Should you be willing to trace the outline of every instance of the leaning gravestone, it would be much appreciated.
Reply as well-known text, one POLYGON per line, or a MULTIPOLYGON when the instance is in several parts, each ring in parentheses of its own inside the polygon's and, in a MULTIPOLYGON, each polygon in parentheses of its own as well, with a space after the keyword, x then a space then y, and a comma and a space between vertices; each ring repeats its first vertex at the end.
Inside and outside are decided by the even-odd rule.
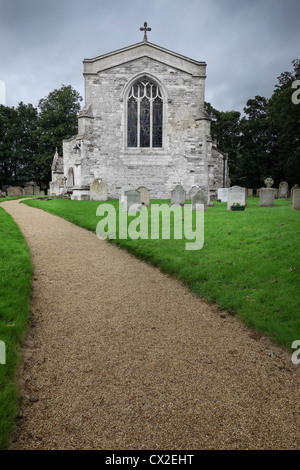
POLYGON ((124 193, 127 191, 134 191, 134 188, 132 186, 128 185, 127 186, 123 186, 121 189, 120 196, 120 202, 124 202, 124 193))
POLYGON ((227 202, 228 200, 228 188, 218 188, 218 200, 220 200, 222 202, 227 202))
POLYGON ((189 192, 189 200, 192 200, 193 196, 197 193, 198 190, 200 190, 200 187, 194 186, 193 185, 189 192))
POLYGON ((294 189, 299 189, 299 185, 297 184, 295 184, 291 189, 291 201, 293 198, 293 193, 294 189))
POLYGON ((182 186, 181 185, 177 185, 171 192, 171 205, 184 205, 186 201, 186 192, 182 186))
POLYGON ((197 191, 197 192, 192 198, 191 202, 192 204, 192 210, 203 210, 199 208, 197 208, 197 205, 202 204, 204 205, 204 209, 206 212, 207 208, 207 196, 201 189, 197 191))
POLYGON ((246 188, 238 186, 234 186, 228 189, 228 195, 227 210, 231 210, 231 206, 235 203, 235 204, 239 204, 241 206, 246 206, 247 201, 247 197, 246 195, 247 191, 246 188))
POLYGON ((288 183, 284 181, 279 184, 278 200, 279 199, 287 199, 288 195, 288 183))
POLYGON ((136 190, 128 190, 130 191, 125 191, 124 196, 124 201, 123 199, 124 205, 124 212, 130 212, 131 207, 134 206, 135 210, 141 210, 142 206, 143 207, 141 203, 140 205, 140 192, 136 190), (125 201, 125 197, 127 198, 126 202, 125 201))
POLYGON ((144 205, 149 206, 150 204, 150 191, 145 187, 142 186, 137 189, 137 190, 140 194, 140 203, 144 205))
POLYGON ((90 188, 90 200, 93 201, 106 201, 107 199, 107 187, 106 182, 105 182, 100 179, 96 179, 91 183, 90 188))
POLYGON ((300 210, 300 188, 296 188, 293 190, 293 194, 292 207, 294 210, 300 210))
POLYGON ((269 187, 265 188, 261 188, 260 190, 259 198, 259 206, 262 207, 271 207, 275 206, 275 191, 273 188, 269 187))

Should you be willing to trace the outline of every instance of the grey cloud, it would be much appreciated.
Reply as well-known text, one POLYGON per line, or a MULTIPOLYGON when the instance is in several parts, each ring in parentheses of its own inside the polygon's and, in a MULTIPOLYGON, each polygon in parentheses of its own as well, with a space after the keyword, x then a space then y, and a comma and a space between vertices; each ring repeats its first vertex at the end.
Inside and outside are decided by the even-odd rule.
POLYGON ((222 110, 236 109, 241 111, 249 98, 259 94, 268 97, 272 94, 278 75, 285 70, 292 70, 291 60, 299 57, 299 0, 293 0, 164 0, 109 0, 63 0, 0 0, 0 79, 6 81, 7 93, 7 104, 11 106, 22 100, 37 105, 38 100, 63 83, 70 84, 83 95, 82 60, 124 47, 142 40, 142 33, 138 30, 146 20, 152 29, 149 35, 149 41, 198 60, 206 60, 207 66, 206 99, 216 108, 222 110))

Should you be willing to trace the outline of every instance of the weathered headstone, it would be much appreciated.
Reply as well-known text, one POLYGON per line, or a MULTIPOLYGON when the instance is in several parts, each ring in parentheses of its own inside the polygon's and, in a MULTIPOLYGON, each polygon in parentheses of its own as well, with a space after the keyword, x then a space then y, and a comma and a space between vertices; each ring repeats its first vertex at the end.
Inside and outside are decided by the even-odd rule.
POLYGON ((124 202, 124 193, 127 191, 131 191, 133 190, 134 192, 134 188, 132 186, 128 185, 127 186, 123 186, 121 189, 120 194, 120 202, 124 202))
POLYGON ((257 189, 256 192, 256 196, 259 197, 260 193, 260 189, 257 189))
POLYGON ((124 211, 131 212, 130 208, 134 206, 134 210, 138 210, 138 208, 142 208, 143 207, 141 203, 140 202, 140 192, 136 190, 127 190, 129 191, 125 191, 124 196, 123 203, 124 201, 124 211), (125 197, 127 198, 125 201, 125 197))
POLYGON ((197 210, 197 205, 202 204, 204 205, 204 209, 206 212, 207 208, 207 196, 200 188, 192 198, 191 202, 192 204, 192 210, 197 210))
POLYGON ((228 200, 228 188, 218 188, 218 199, 222 202, 227 202, 228 200))
POLYGON ((9 187, 7 190, 7 196, 10 197, 16 197, 23 196, 24 193, 22 192, 24 191, 23 188, 17 186, 15 187, 9 187))
POLYGON ((297 184, 295 184, 291 189, 291 200, 293 200, 293 193, 294 189, 299 189, 299 185, 297 184))
POLYGON ((106 182, 105 182, 100 179, 96 179, 91 183, 90 188, 90 200, 93 201, 106 201, 107 199, 107 187, 106 182))
POLYGON ((296 188, 293 190, 293 194, 292 207, 294 210, 300 210, 300 188, 296 188))
POLYGON ((186 192, 182 186, 181 185, 177 185, 171 192, 171 205, 184 205, 186 201, 186 192))
POLYGON ((249 197, 253 197, 253 189, 247 189, 247 196, 249 197))
POLYGON ((24 195, 34 195, 34 186, 30 185, 26 185, 24 189, 24 195))
POLYGON ((149 206, 150 204, 150 191, 145 187, 142 186, 137 189, 137 190, 140 194, 140 203, 144 205, 149 206))
POLYGON ((200 188, 201 187, 193 186, 192 187, 189 192, 189 200, 192 200, 193 197, 197 192, 200 188))
POLYGON ((247 201, 246 192, 246 188, 238 186, 234 186, 228 189, 228 196, 227 209, 230 210, 234 203, 242 206, 246 206, 247 201))
POLYGON ((265 188, 261 188, 260 190, 259 201, 259 206, 262 207, 271 207, 275 206, 275 192, 273 188, 269 187, 265 188))
POLYGON ((288 193, 288 183, 284 181, 279 184, 279 188, 278 199, 287 199, 288 193))

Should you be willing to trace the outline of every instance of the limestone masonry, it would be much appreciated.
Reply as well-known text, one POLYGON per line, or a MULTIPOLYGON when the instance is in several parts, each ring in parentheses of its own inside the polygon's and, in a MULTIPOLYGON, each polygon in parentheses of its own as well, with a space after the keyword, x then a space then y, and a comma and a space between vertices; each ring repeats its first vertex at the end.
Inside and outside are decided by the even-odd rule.
MULTIPOLYGON (((94 180, 103 181, 107 186, 108 199, 119 198, 123 186, 129 185, 135 188, 144 187, 149 190, 152 198, 169 198, 172 190, 178 185, 182 185, 187 194, 193 186, 202 189, 207 195, 208 199, 217 197, 217 189, 223 186, 223 177, 224 165, 223 154, 215 147, 210 134, 210 119, 204 107, 204 96, 206 72, 206 64, 180 55, 149 42, 144 37, 144 41, 98 57, 84 60, 85 98, 85 105, 78 117, 78 135, 63 142, 63 157, 55 154, 52 167, 52 181, 50 185, 50 195, 69 194, 71 198, 81 200, 90 199, 90 187, 94 180)), ((225 178, 225 187, 229 186, 228 168, 226 163, 225 178)))

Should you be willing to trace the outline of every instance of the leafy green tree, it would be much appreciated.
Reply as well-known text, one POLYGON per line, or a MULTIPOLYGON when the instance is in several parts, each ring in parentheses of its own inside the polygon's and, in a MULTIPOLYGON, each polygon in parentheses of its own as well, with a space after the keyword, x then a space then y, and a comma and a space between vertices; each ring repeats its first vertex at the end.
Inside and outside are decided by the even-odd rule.
POLYGON ((39 111, 39 116, 38 139, 39 140, 38 151, 35 160, 36 166, 41 170, 41 181, 47 185, 50 179, 51 164, 53 159, 54 153, 57 147, 59 154, 62 154, 62 141, 71 137, 77 133, 77 118, 82 98, 79 93, 70 86, 62 85, 60 89, 56 89, 50 93, 46 98, 40 100, 38 105, 39 111))
POLYGON ((212 107, 210 103, 205 103, 206 109, 211 119, 211 135, 220 150, 228 154, 230 173, 230 178, 232 183, 235 184, 238 182, 238 171, 239 151, 240 129, 240 112, 236 111, 219 111, 212 107))
POLYGON ((33 177, 35 173, 32 167, 37 150, 36 134, 37 128, 37 122, 38 118, 37 109, 30 104, 26 105, 20 102, 17 108, 0 106, 0 185, 8 184, 15 185, 21 185, 33 177))
POLYGON ((295 91, 292 87, 293 82, 300 79, 300 60, 298 59, 292 62, 294 69, 292 72, 283 72, 278 78, 278 83, 272 96, 269 102, 269 108, 268 112, 270 125, 270 130, 274 139, 274 146, 272 154, 274 171, 277 184, 282 180, 286 180, 292 187, 295 183, 300 184, 300 104, 293 103, 292 96, 295 91))
POLYGON ((247 100, 247 105, 244 109, 245 115, 241 120, 240 125, 241 136, 240 137, 239 182, 244 186, 257 189, 263 186, 264 179, 269 176, 274 176, 272 157, 273 139, 270 133, 268 115, 268 100, 261 96, 255 96, 255 98, 247 100))

